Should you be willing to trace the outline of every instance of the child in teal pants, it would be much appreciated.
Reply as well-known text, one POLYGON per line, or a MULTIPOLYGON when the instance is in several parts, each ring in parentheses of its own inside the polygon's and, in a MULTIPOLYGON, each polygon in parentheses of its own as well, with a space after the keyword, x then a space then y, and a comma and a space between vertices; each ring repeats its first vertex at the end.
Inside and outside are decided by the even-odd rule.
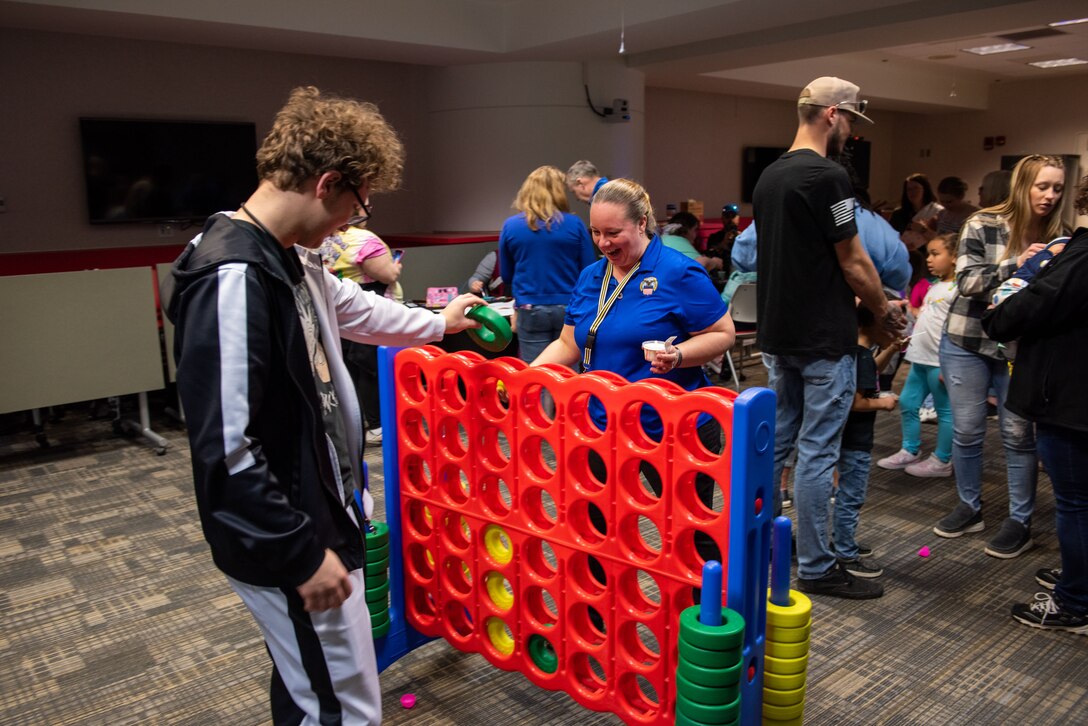
POLYGON ((952 475, 951 455, 953 434, 951 406, 939 368, 938 347, 955 289, 955 270, 957 239, 953 234, 933 238, 927 245, 927 267, 938 280, 927 292, 905 355, 911 367, 899 400, 902 430, 902 447, 900 451, 877 462, 880 468, 906 471, 910 475, 921 477, 947 477, 952 475), (938 420, 937 449, 927 458, 922 457, 919 409, 926 397, 931 393, 938 420))

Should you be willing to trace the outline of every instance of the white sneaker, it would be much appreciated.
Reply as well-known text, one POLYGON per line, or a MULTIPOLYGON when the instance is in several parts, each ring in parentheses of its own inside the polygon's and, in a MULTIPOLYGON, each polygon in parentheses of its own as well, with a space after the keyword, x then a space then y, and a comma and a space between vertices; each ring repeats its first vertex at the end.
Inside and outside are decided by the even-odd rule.
POLYGON ((923 423, 930 423, 935 422, 939 419, 934 408, 930 407, 922 407, 919 411, 919 420, 923 423))
POLYGON ((879 460, 876 464, 881 468, 891 470, 901 470, 921 460, 921 452, 913 454, 905 449, 902 449, 895 454, 879 460))
POLYGON ((913 463, 905 467, 905 472, 909 475, 917 477, 930 478, 944 478, 953 476, 953 467, 951 461, 947 462, 942 462, 933 454, 923 461, 919 462, 913 463))
POLYGON ((365 434, 365 440, 366 444, 380 444, 382 441, 382 430, 380 427, 378 428, 367 430, 365 434))

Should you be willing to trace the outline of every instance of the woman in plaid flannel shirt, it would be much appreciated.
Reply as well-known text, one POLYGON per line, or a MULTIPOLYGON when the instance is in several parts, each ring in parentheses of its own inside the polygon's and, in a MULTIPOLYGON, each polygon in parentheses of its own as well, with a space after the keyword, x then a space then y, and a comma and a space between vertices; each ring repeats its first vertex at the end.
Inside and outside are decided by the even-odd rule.
POLYGON ((991 387, 997 392, 1002 440, 1005 451, 1009 496, 1009 516, 984 551, 993 557, 1013 559, 1032 545, 1030 530, 1037 476, 1037 463, 1032 423, 1004 408, 1009 379, 1008 365, 997 345, 983 331, 980 318, 989 305, 992 292, 1050 240, 1064 233, 1059 206, 1064 186, 1064 165, 1059 157, 1032 155, 1023 158, 1013 170, 1010 195, 1004 202, 976 213, 965 224, 961 232, 956 271, 956 289, 939 349, 940 365, 952 407, 954 435, 952 459, 957 481, 959 501, 954 510, 937 524, 933 531, 939 536, 951 538, 983 530, 981 490, 982 478, 982 446, 986 428, 986 396, 991 387))

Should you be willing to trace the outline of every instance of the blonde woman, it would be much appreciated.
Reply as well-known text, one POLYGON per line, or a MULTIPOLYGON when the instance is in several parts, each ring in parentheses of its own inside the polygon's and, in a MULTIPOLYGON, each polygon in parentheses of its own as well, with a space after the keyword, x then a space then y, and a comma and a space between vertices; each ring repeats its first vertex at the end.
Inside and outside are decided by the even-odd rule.
POLYGON ((542 166, 531 172, 521 186, 513 205, 519 213, 505 220, 499 239, 499 266, 504 282, 514 299, 520 358, 526 361, 533 361, 562 331, 566 307, 582 269, 595 260, 592 242, 585 226, 579 218, 569 213, 564 173, 555 166, 542 166))
POLYGON ((956 268, 956 288, 939 348, 940 370, 948 390, 953 420, 952 460, 960 499, 954 510, 937 524, 933 532, 949 539, 984 530, 981 496, 982 449, 986 426, 986 396, 991 385, 997 393, 1001 435, 1006 457, 1010 514, 983 551, 996 558, 1011 559, 1032 547, 1031 528, 1037 477, 1036 449, 1032 423, 1005 408, 1010 376, 1008 364, 997 345, 983 331, 981 320, 995 289, 1052 239, 1064 233, 1059 209, 1065 181, 1064 165, 1059 157, 1032 155, 1021 160, 1013 170, 1010 195, 1003 202, 980 211, 967 220, 961 233, 956 268))

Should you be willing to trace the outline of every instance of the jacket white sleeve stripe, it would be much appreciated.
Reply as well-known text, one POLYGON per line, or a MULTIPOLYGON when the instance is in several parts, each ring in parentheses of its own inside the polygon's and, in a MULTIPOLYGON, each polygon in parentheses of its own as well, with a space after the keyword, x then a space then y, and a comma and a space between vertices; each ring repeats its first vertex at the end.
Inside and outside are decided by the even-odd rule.
POLYGON ((234 475, 256 464, 251 450, 252 442, 245 434, 249 419, 247 300, 246 281, 247 263, 230 263, 221 266, 217 271, 218 280, 217 291, 218 338, 220 361, 220 414, 223 424, 223 447, 228 473, 234 475))

